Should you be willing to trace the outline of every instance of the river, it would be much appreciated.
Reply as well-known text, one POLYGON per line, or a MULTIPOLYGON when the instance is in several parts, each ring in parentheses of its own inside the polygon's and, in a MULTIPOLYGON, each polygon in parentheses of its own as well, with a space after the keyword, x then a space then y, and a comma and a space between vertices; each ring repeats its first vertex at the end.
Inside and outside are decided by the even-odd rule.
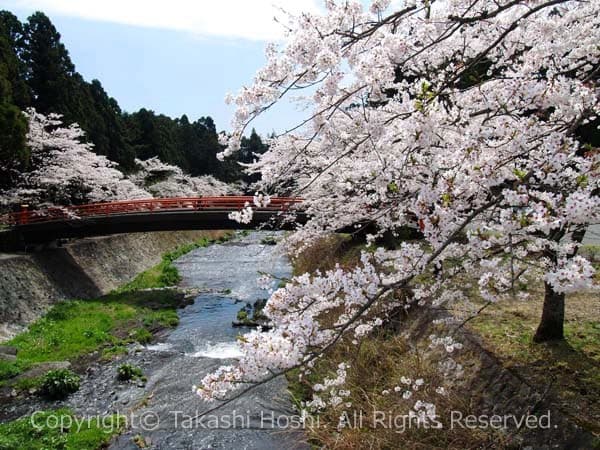
MULTIPOLYGON (((215 406, 204 402, 192 392, 192 386, 199 383, 202 378, 222 365, 234 364, 239 352, 235 337, 244 330, 232 327, 232 323, 243 304, 265 297, 267 293, 257 287, 258 272, 267 272, 279 277, 289 277, 292 269, 286 257, 276 253, 274 246, 260 244, 261 240, 274 233, 253 232, 224 243, 197 249, 177 260, 176 265, 182 277, 181 287, 198 288, 200 293, 191 305, 179 310, 180 320, 178 327, 159 336, 158 341, 146 346, 131 346, 128 354, 110 363, 93 363, 82 381, 80 390, 63 401, 52 403, 53 408, 63 406, 71 408, 77 416, 93 417, 116 413, 125 415, 130 427, 112 442, 110 449, 117 450, 146 448, 159 449, 297 449, 310 448, 303 440, 304 435, 298 428, 298 418, 290 400, 285 379, 281 376, 259 387, 211 414, 196 421, 189 419, 215 406), (148 382, 118 382, 115 369, 124 362, 140 367, 148 382)), ((24 404, 22 414, 38 408, 48 409, 49 404, 24 404)))

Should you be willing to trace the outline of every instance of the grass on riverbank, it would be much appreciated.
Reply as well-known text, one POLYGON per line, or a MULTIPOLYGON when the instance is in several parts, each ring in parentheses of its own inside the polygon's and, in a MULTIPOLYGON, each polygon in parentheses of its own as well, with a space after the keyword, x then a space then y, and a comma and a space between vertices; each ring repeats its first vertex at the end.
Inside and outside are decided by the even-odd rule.
MULTIPOLYGON (((406 337, 387 330, 380 330, 363 338, 358 347, 352 343, 352 337, 345 337, 315 364, 310 373, 300 378, 298 370, 288 374, 289 390, 295 403, 300 409, 303 401, 311 400, 313 393, 312 386, 326 378, 336 378, 338 365, 343 362, 349 364, 345 387, 350 393, 338 407, 326 407, 318 416, 318 427, 308 427, 307 438, 315 448, 349 449, 354 448, 401 448, 405 449, 422 448, 473 448, 489 444, 491 437, 481 433, 474 433, 458 428, 451 430, 444 424, 444 432, 419 427, 397 420, 405 417, 419 399, 436 402, 438 416, 449 417, 448 411, 455 409, 468 410, 460 398, 446 396, 435 392, 435 387, 445 385, 436 365, 422 356, 428 345, 417 346, 406 337), (393 387, 401 384, 401 377, 425 379, 425 387, 408 399, 402 397, 404 390, 395 393, 393 387), (376 420, 380 412, 384 412, 386 420, 394 420, 383 425, 376 420), (340 419, 346 410, 345 427, 339 428, 340 419)), ((352 240, 350 236, 337 234, 323 238, 291 259, 295 275, 333 269, 337 263, 343 268, 348 270, 360 263, 360 253, 370 249, 363 244, 352 240)), ((494 436, 495 442, 500 442, 500 436, 494 436)))
POLYGON ((45 316, 29 326, 28 330, 9 341, 5 344, 17 348, 17 360, 13 362, 0 361, 0 382, 5 381, 38 363, 67 360, 75 363, 78 359, 100 350, 107 350, 107 355, 119 353, 127 343, 144 340, 153 332, 178 325, 176 309, 182 299, 182 295, 173 290, 161 290, 120 293, 114 293, 95 300, 76 300, 57 303, 45 316))
POLYGON ((323 237, 304 249, 299 253, 292 256, 291 260, 294 275, 300 275, 307 272, 312 273, 318 270, 322 272, 333 269, 337 263, 343 268, 347 269, 353 267, 359 262, 361 251, 367 248, 365 244, 353 241, 349 234, 339 233, 323 237))
POLYGON ((116 290, 116 292, 129 292, 143 289, 168 287, 176 285, 181 279, 181 277, 173 263, 177 259, 186 254, 198 248, 206 247, 212 244, 225 242, 235 236, 234 232, 226 231, 227 232, 218 231, 216 232, 207 232, 207 236, 203 237, 197 241, 189 244, 184 245, 171 252, 165 253, 162 257, 161 263, 137 275, 133 280, 116 290))
POLYGON ((125 424, 124 418, 117 415, 106 416, 98 419, 94 418, 87 420, 75 417, 69 409, 58 409, 60 410, 39 412, 32 417, 26 417, 0 425, 0 450, 7 450, 91 450, 95 450, 106 447, 113 436, 121 432, 125 424))

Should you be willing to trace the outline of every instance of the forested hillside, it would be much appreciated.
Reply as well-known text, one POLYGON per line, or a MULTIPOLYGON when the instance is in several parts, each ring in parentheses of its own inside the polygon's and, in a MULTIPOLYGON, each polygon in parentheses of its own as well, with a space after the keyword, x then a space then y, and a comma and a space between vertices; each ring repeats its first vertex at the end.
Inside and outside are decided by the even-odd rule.
MULTIPOLYGON (((0 188, 11 188, 17 175, 31 164, 29 151, 26 144, 27 120, 21 112, 32 107, 41 114, 59 113, 64 124, 78 123, 85 134, 85 139, 94 145, 93 151, 117 163, 120 169, 126 173, 135 169, 135 159, 159 158, 162 162, 176 165, 193 176, 212 175, 225 182, 250 181, 236 161, 220 162, 215 155, 223 149, 218 142, 216 125, 208 115, 192 122, 185 116, 173 119, 146 109, 131 113, 122 111, 117 101, 108 95, 99 80, 88 82, 77 72, 59 33, 46 15, 38 11, 22 23, 10 12, 0 10, 0 188)), ((253 130, 252 136, 244 139, 239 161, 251 162, 253 152, 263 153, 267 148, 253 130)))

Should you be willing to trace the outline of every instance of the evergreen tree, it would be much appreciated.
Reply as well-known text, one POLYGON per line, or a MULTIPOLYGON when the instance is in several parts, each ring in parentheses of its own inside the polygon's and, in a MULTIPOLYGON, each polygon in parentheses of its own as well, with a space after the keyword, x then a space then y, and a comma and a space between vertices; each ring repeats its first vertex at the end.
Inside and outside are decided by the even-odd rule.
POLYGON ((27 81, 31 90, 35 95, 32 104, 39 112, 47 114, 53 112, 63 114, 65 123, 78 123, 86 133, 86 139, 94 144, 94 152, 104 155, 117 162, 125 169, 133 168, 135 155, 125 141, 120 109, 115 101, 111 101, 98 80, 87 83, 80 74, 76 72, 67 50, 62 42, 60 35, 47 16, 38 12, 29 17, 24 27, 24 41, 23 60, 27 68, 27 81))
POLYGON ((78 122, 86 130, 90 141, 94 143, 97 152, 120 164, 122 168, 129 170, 134 167, 135 152, 126 141, 125 128, 123 123, 122 112, 116 100, 108 96, 99 80, 92 80, 91 84, 81 81, 85 93, 83 105, 88 110, 81 116, 85 119, 78 122))
POLYGON ((162 161, 171 164, 176 164, 185 169, 187 165, 182 151, 177 145, 177 127, 176 122, 164 115, 157 115, 152 111, 143 108, 136 113, 128 115, 124 118, 128 134, 128 140, 136 155, 140 159, 148 159, 153 157, 157 157, 162 161))
POLYGON ((18 18, 8 11, 0 11, 0 101, 10 102, 23 109, 30 105, 31 98, 28 86, 25 81, 25 76, 26 66, 20 58, 23 52, 24 46, 24 42, 23 27, 18 18))
POLYGON ((23 58, 27 68, 27 82, 34 95, 32 106, 41 113, 57 112, 63 114, 66 124, 77 120, 69 100, 74 96, 72 79, 75 73, 75 68, 65 47, 60 40, 60 35, 47 16, 40 12, 35 12, 28 20, 24 27, 25 48, 23 54, 23 58))
POLYGON ((4 189, 11 186, 18 172, 27 167, 30 155, 26 142, 27 126, 26 118, 18 108, 10 103, 5 102, 0 104, 0 189, 4 189))
POLYGON ((197 144, 197 152, 190 156, 191 168, 193 174, 204 175, 213 175, 226 182, 222 172, 222 163, 218 160, 216 156, 220 149, 218 138, 213 120, 209 117, 202 117, 193 123, 197 144))
MULTIPOLYGON (((249 138, 243 137, 242 139, 238 158, 239 162, 246 164, 254 162, 258 159, 258 155, 265 153, 268 149, 268 145, 264 144, 261 138, 257 133, 254 127, 249 138)), ((243 174, 243 181, 250 184, 260 180, 260 174, 247 175, 249 174, 243 174)))
POLYGON ((27 97, 26 85, 21 78, 21 67, 20 62, 15 52, 15 48, 20 32, 18 20, 10 13, 0 12, 0 19, 0 188, 5 188, 11 185, 16 171, 27 166, 29 154, 26 144, 27 123, 19 108, 15 105, 15 101, 23 102, 27 97))

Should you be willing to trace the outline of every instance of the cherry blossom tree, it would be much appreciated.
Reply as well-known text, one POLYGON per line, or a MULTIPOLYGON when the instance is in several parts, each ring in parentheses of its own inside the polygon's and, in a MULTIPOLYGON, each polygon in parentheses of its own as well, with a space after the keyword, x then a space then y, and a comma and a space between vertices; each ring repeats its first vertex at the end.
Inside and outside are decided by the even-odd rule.
POLYGON ((96 202, 160 197, 199 196, 203 195, 214 196, 233 194, 239 192, 237 187, 222 182, 211 176, 192 177, 185 174, 179 167, 163 163, 157 157, 144 161, 136 160, 138 170, 126 177, 117 168, 117 164, 93 152, 93 144, 83 141, 85 134, 77 124, 64 127, 59 114, 43 115, 30 108, 26 114, 28 121, 27 145, 31 152, 31 161, 29 170, 18 175, 16 186, 0 195, 0 205, 8 206, 26 203, 30 205, 66 205, 96 202))
POLYGON ((26 203, 33 205, 65 205, 114 200, 152 197, 149 193, 139 188, 125 177, 116 167, 116 163, 109 160, 104 156, 95 154, 91 143, 83 142, 85 134, 76 123, 64 128, 60 115, 52 114, 46 116, 31 109, 26 112, 28 123, 27 144, 31 152, 30 170, 19 174, 16 187, 4 193, 0 198, 2 205, 15 205, 26 203))
POLYGON ((239 188, 233 185, 228 184, 218 180, 212 176, 208 175, 197 177, 193 177, 184 173, 182 169, 177 166, 163 163, 157 156, 146 160, 135 159, 138 170, 128 177, 130 180, 142 189, 149 191, 154 197, 187 197, 233 195, 239 192, 239 188))
MULTIPOLYGON (((324 14, 305 14, 290 18, 288 39, 283 46, 268 45, 267 61, 252 83, 227 100, 236 105, 232 135, 222 137, 228 145, 223 158, 239 150, 241 136, 255 118, 292 92, 307 108, 307 118, 272 140, 270 148, 252 168, 261 172, 263 192, 290 191, 305 198, 302 207, 312 218, 286 241, 290 248, 300 248, 322 234, 348 226, 374 223, 380 233, 421 224, 423 242, 404 242, 399 249, 363 253, 361 264, 349 272, 339 268, 312 276, 301 275, 273 293, 264 310, 275 326, 270 332, 252 332, 241 338, 242 357, 236 365, 223 367, 203 379, 196 391, 203 399, 225 398, 232 389, 241 393, 292 368, 307 367, 344 338, 356 343, 374 328, 383 325, 391 311, 415 305, 442 307, 465 300, 465 278, 476 280, 475 285, 486 304, 525 295, 518 286, 542 278, 546 292, 541 323, 535 335, 535 341, 562 339, 565 295, 576 290, 598 288, 593 283, 594 268, 577 251, 587 226, 600 221, 598 129, 600 60, 600 2, 560 0, 439 0, 395 2, 376 0, 366 10, 360 2, 326 0, 324 14), (334 314, 335 322, 321 320, 334 314)), ((341 402, 346 366, 342 365, 337 376, 314 387, 313 407, 341 402)), ((431 342, 451 352, 461 346, 451 336, 438 336, 431 342)))

